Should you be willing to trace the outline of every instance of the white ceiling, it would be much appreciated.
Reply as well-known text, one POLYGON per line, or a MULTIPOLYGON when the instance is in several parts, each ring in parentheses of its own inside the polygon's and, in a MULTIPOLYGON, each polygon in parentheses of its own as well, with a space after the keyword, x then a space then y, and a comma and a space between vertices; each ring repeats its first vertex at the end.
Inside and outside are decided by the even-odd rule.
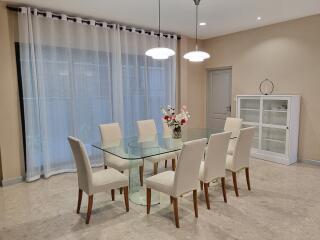
MULTIPOLYGON (((266 25, 320 13, 320 0, 202 0, 199 7, 199 22, 205 21, 208 26, 199 27, 199 37, 203 39, 266 25), (257 21, 258 16, 262 17, 262 21, 257 21)), ((97 19, 102 19, 119 22, 124 24, 156 29, 158 20, 157 16, 157 0, 53 0, 7 0, 7 2, 28 4, 40 8, 50 9, 75 15, 88 16, 97 19)), ((195 9, 193 0, 161 0, 161 27, 163 31, 173 32, 191 37, 195 37, 195 9)))

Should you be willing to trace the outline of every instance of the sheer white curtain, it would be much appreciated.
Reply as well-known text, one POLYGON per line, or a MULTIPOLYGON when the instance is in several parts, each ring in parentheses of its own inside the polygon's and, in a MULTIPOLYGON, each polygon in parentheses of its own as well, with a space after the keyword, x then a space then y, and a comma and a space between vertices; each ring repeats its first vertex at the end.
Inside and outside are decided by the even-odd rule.
MULTIPOLYGON (((135 135, 136 129, 135 121, 140 119, 153 118, 160 121, 160 107, 170 103, 174 105, 175 95, 175 58, 165 61, 152 60, 144 56, 144 51, 156 44, 156 37, 133 31, 120 31, 118 26, 108 27, 106 23, 101 26, 96 26, 94 21, 84 25, 79 17, 76 22, 67 20, 67 16, 61 14, 61 19, 53 18, 49 11, 45 16, 38 15, 36 9, 22 8, 18 16, 19 30, 21 77, 23 92, 23 100, 25 121, 26 153, 26 180, 31 181, 37 179, 41 176, 47 177, 60 172, 74 171, 75 167, 67 140, 67 136, 71 135, 79 138, 86 143, 89 154, 93 164, 102 164, 101 153, 90 146, 94 143, 100 143, 98 124, 112 122, 120 122, 126 135, 135 135)), ((162 38, 163 44, 172 48, 176 49, 176 37, 172 38, 162 38)))
MULTIPOLYGON (((158 38, 152 31, 151 35, 141 34, 134 31, 120 31, 120 37, 122 69, 124 117, 126 123, 124 126, 124 131, 126 135, 137 136, 136 127, 136 121, 143 119, 154 119, 157 125, 158 131, 162 131, 162 115, 160 108, 169 104, 175 105, 175 84, 176 64, 175 57, 168 60, 155 60, 145 55, 145 51, 158 45, 158 38)), ((167 38, 161 37, 161 46, 166 46, 176 50, 176 38, 167 38)))

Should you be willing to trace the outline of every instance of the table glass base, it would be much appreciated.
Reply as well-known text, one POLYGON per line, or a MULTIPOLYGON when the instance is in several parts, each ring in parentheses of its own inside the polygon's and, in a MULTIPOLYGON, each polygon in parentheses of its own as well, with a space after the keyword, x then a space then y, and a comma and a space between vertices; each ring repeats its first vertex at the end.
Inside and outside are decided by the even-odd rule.
MULTIPOLYGON (((146 206, 146 187, 144 182, 144 186, 141 186, 140 182, 139 171, 139 167, 132 167, 129 171, 129 199, 134 203, 140 205, 146 206)), ((145 161, 144 165, 144 169, 143 178, 144 180, 149 177, 153 175, 153 164, 148 163, 150 162, 145 161)), ((160 193, 155 191, 152 191, 151 198, 151 205, 155 205, 160 203, 160 193)))
MULTIPOLYGON (((134 203, 139 205, 146 206, 146 189, 142 187, 140 190, 135 192, 129 193, 129 199, 134 203)), ((151 201, 151 205, 161 204, 160 203, 160 196, 159 192, 153 191, 152 190, 151 201)))

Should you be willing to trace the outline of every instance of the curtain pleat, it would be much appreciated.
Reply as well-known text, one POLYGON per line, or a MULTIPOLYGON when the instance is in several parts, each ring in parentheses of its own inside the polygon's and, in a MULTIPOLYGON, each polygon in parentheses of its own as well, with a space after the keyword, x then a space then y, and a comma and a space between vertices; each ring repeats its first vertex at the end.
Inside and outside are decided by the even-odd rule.
MULTIPOLYGON (((175 105, 176 61, 175 57, 164 61, 154 60, 144 55, 145 51, 157 45, 157 37, 153 35, 141 34, 134 31, 121 31, 115 24, 113 28, 96 26, 93 20, 88 25, 80 23, 81 19, 75 22, 67 20, 66 15, 60 20, 52 17, 48 12, 46 17, 37 15, 36 11, 32 14, 30 8, 25 8, 18 15, 20 52, 21 73, 25 122, 26 152, 26 181, 32 181, 42 176, 46 178, 56 173, 75 171, 75 166, 67 140, 67 136, 75 136, 84 142, 93 165, 102 164, 102 153, 90 146, 101 142, 97 125, 104 123, 120 122, 124 136, 136 136, 136 120, 155 118, 159 131, 161 131, 161 115, 160 108, 168 104, 175 105)), ((176 51, 177 38, 161 38, 161 45, 169 47, 176 51)))

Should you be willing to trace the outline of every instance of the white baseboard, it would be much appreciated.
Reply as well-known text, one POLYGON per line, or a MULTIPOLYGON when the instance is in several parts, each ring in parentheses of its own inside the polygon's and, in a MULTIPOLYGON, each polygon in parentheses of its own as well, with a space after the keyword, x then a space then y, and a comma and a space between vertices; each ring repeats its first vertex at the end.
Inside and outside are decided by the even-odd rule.
POLYGON ((308 164, 320 166, 320 160, 305 159, 304 160, 300 159, 301 160, 297 161, 303 163, 308 164))
POLYGON ((21 176, 13 178, 11 178, 2 180, 0 183, 1 186, 4 187, 19 183, 23 182, 23 177, 21 176))

